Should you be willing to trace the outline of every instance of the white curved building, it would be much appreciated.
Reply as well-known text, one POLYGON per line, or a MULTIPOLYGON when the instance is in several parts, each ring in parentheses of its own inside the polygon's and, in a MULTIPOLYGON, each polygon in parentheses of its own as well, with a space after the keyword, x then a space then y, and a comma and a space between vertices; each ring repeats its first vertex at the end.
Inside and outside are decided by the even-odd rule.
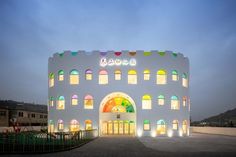
POLYGON ((99 135, 126 135, 149 136, 182 136, 189 135, 190 104, 189 91, 189 60, 180 53, 174 53, 170 51, 134 51, 136 52, 126 51, 117 52, 111 51, 103 52, 95 51, 91 52, 79 51, 76 52, 66 51, 62 54, 57 53, 49 58, 48 72, 49 84, 48 94, 49 102, 48 128, 50 132, 65 132, 82 130, 99 129, 99 135))

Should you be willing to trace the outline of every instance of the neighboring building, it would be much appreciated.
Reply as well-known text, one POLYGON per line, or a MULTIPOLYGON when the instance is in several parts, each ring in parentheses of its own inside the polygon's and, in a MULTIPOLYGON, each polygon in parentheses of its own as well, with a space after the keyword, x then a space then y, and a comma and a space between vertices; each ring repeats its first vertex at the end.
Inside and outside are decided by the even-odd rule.
POLYGON ((118 135, 156 136, 189 135, 190 104, 189 91, 189 60, 181 54, 168 51, 163 52, 157 51, 137 51, 133 52, 129 51, 115 52, 114 51, 104 52, 95 51, 91 52, 78 51, 78 52, 66 51, 60 54, 56 53, 49 60, 48 70, 49 86, 48 99, 49 97, 49 111, 48 128, 49 132, 63 132, 83 130, 98 129, 100 135, 118 135))
POLYGON ((46 105, 42 105, 25 103, 18 102, 12 101, 0 101, 0 127, 7 127, 15 125, 24 126, 46 126, 47 124, 47 107, 46 105))

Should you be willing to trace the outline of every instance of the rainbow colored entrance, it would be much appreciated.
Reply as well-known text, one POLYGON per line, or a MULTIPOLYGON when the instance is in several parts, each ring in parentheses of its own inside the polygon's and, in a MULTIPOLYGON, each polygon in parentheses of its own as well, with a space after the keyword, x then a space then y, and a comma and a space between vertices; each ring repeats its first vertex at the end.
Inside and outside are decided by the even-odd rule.
POLYGON ((116 97, 114 98, 113 98, 107 101, 108 102, 104 105, 103 112, 113 112, 111 113, 117 112, 115 113, 119 112, 123 113, 125 112, 130 113, 134 113, 134 109, 133 106, 129 100, 123 97, 116 97))

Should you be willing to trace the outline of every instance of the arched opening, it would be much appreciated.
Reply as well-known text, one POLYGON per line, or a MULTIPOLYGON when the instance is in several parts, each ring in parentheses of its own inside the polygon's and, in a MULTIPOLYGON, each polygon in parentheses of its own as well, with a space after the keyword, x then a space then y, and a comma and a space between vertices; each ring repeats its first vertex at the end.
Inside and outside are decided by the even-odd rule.
POLYGON ((80 130, 79 122, 75 119, 73 119, 72 121, 71 119, 70 126, 70 130, 71 132, 75 132, 80 130))
POLYGON ((183 134, 185 134, 186 136, 187 132, 187 120, 184 120, 182 126, 183 134))
POLYGON ((100 135, 135 135, 136 131, 136 107, 134 101, 127 94, 120 92, 115 92, 103 97, 105 98, 101 101, 100 108, 99 116, 100 122, 100 135))
POLYGON ((85 130, 92 130, 92 121, 90 120, 85 120, 85 130))
POLYGON ((165 121, 161 119, 162 120, 157 121, 157 135, 165 135, 166 133, 166 126, 165 121))

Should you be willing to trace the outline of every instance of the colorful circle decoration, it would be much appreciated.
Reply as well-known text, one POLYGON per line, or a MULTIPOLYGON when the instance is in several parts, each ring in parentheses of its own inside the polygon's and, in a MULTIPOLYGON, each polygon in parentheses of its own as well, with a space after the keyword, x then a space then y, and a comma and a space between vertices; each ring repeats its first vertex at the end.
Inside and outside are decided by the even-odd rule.
POLYGON ((135 56, 136 54, 136 52, 129 52, 130 57, 131 56, 135 56))
POLYGON ((103 108, 103 112, 120 112, 123 113, 121 112, 125 113, 123 112, 130 113, 134 113, 134 109, 133 106, 130 101, 125 98, 121 97, 115 97, 107 101, 103 108))

